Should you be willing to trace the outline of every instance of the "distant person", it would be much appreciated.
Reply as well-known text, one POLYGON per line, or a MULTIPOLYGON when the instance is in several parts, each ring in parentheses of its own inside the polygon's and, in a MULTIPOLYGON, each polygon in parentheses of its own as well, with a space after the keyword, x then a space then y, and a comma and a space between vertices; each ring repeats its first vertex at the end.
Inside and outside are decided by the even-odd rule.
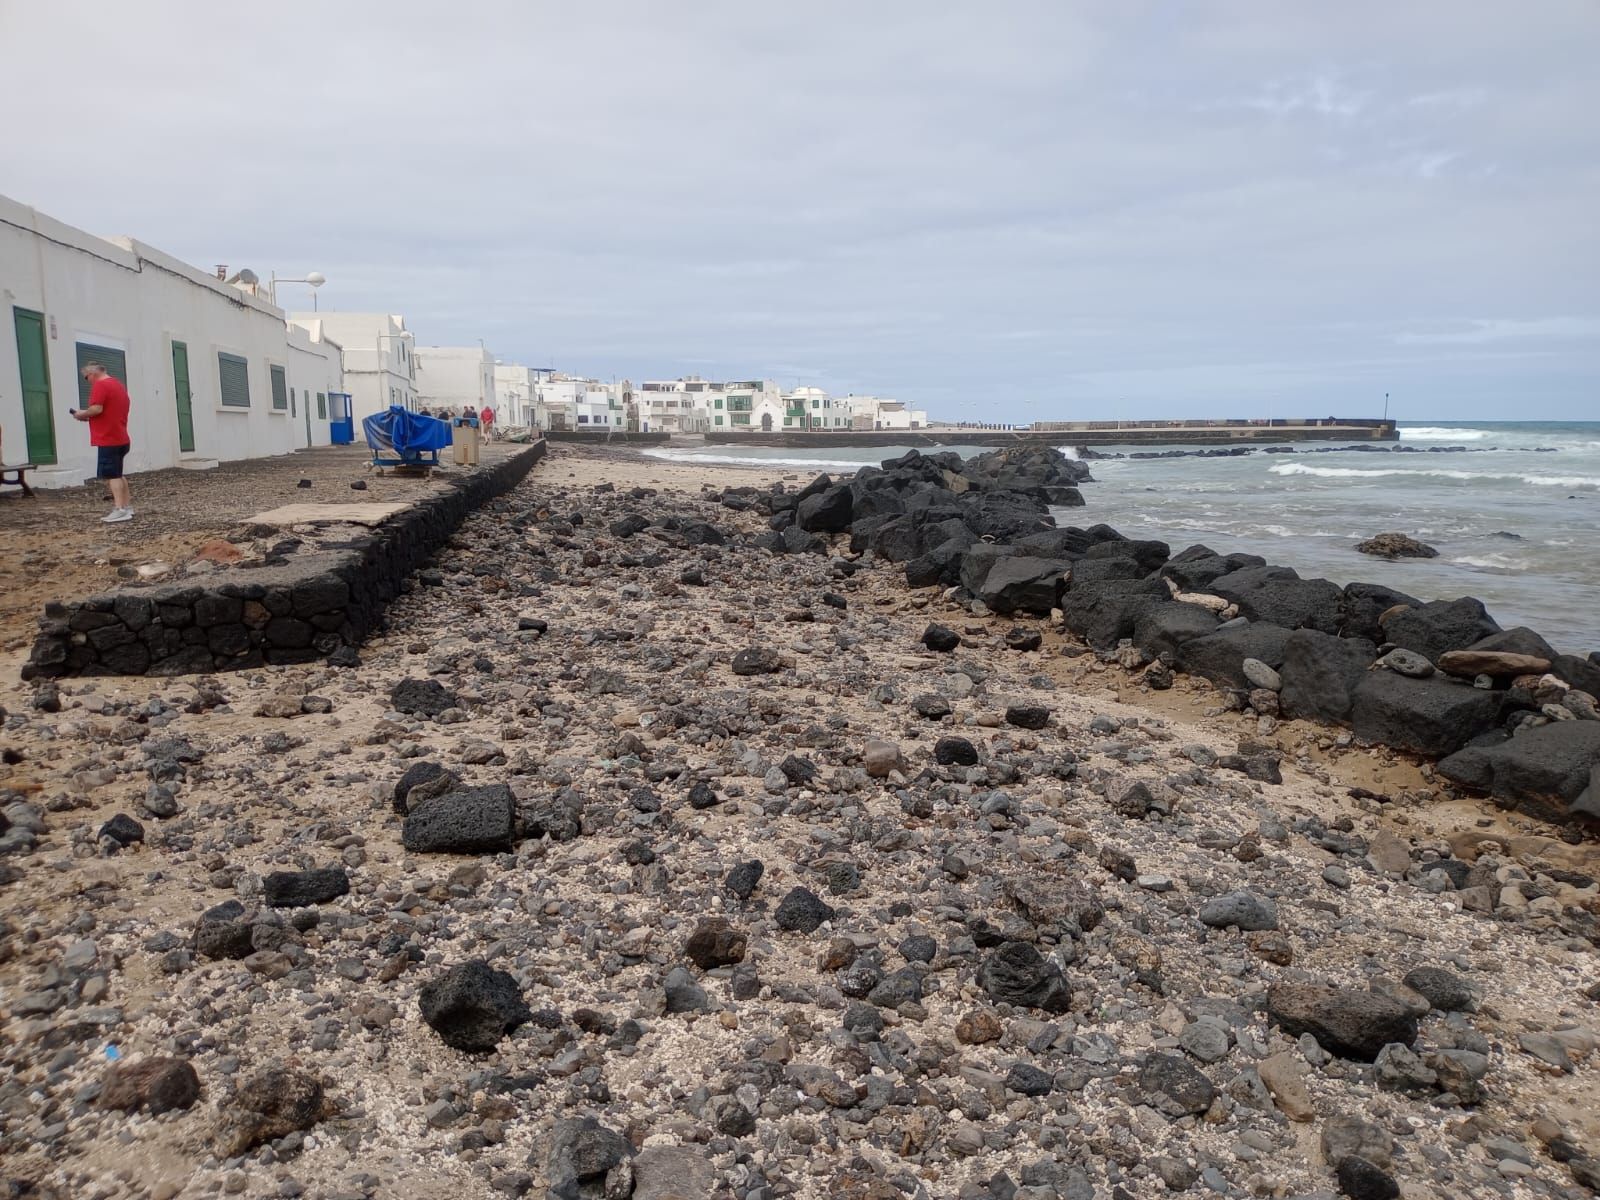
POLYGON ((131 521, 134 517, 129 486, 123 474, 124 463, 130 448, 128 421, 130 401, 126 388, 97 361, 89 361, 80 374, 90 385, 89 403, 86 408, 69 410, 74 419, 88 423, 91 445, 97 448, 97 477, 107 482, 112 495, 114 507, 102 520, 103 524, 131 521))
POLYGON ((493 426, 495 418, 495 413, 492 407, 486 405, 480 410, 479 417, 486 440, 493 440, 493 426))

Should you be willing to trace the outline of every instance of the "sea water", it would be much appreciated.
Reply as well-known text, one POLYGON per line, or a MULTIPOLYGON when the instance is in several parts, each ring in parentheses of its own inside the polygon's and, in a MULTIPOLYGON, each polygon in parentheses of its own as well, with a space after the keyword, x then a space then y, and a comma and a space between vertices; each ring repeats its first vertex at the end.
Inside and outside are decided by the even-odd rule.
MULTIPOLYGON (((1167 540, 1174 552, 1198 542, 1220 552, 1251 552, 1308 577, 1383 583, 1424 600, 1477 596, 1503 626, 1528 625, 1565 651, 1583 653, 1600 647, 1600 422, 1434 422, 1401 424, 1401 450, 1334 448, 1321 443, 1293 443, 1293 453, 1254 452, 1234 457, 1124 458, 1092 461, 1095 483, 1082 485, 1087 508, 1055 510, 1060 525, 1104 522, 1127 536, 1167 540), (1385 530, 1407 533, 1438 549, 1437 559, 1388 562, 1355 552, 1355 543, 1385 530)), ((792 466, 797 474, 844 472, 903 453, 904 447, 790 449, 725 445, 659 448, 645 453, 679 462, 792 466)), ((1141 453, 1186 447, 1097 447, 1100 453, 1141 453)), ((963 456, 983 452, 985 447, 955 446, 963 456)))

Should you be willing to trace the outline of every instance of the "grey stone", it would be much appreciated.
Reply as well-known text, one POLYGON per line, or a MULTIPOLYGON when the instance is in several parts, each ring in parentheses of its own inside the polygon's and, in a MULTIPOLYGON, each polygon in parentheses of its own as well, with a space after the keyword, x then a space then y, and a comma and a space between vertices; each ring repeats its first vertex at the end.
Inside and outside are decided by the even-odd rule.
POLYGON ((1291 1036, 1310 1033, 1323 1048, 1339 1056, 1365 1062, 1372 1062, 1387 1043, 1411 1045, 1417 1037, 1417 1018, 1399 1001, 1379 994, 1326 984, 1278 983, 1268 987, 1267 1006, 1269 1018, 1291 1036))
POLYGON ((593 1117, 557 1119, 551 1131, 545 1171, 551 1194, 559 1200, 577 1200, 585 1194, 582 1184, 602 1181, 611 1171, 633 1156, 633 1146, 621 1135, 604 1127, 593 1117))
POLYGON ((1179 1045, 1199 1061, 1210 1064, 1219 1061, 1228 1054, 1230 1047, 1230 1036, 1227 1028, 1217 1021, 1203 1019, 1190 1022, 1179 1035, 1179 1045))
POLYGON ((1477 1006, 1474 990, 1466 980, 1454 972, 1439 966, 1421 966, 1413 969, 1404 976, 1405 985, 1425 997, 1434 1009, 1445 1012, 1471 1011, 1477 1006))
POLYGON ((1169 1054, 1152 1053, 1146 1057, 1139 1073, 1139 1087, 1159 1110, 1174 1117, 1204 1113, 1216 1099, 1216 1090, 1208 1078, 1183 1057, 1169 1054))
POLYGON ((1435 672, 1435 667, 1424 655, 1412 650, 1399 648, 1389 651, 1377 661, 1384 667, 1406 677, 1420 679, 1432 676, 1435 672))
POLYGON ((1278 914, 1276 904, 1271 900, 1246 891, 1238 891, 1207 901, 1199 910, 1199 918, 1202 923, 1215 928, 1234 926, 1246 931, 1274 930, 1278 928, 1278 914))
POLYGON ((717 1178, 715 1169, 700 1150, 684 1146, 649 1146, 639 1152, 633 1161, 634 1188, 631 1200, 708 1200, 713 1196, 717 1178))
POLYGON ((1280 690, 1282 683, 1279 672, 1256 658, 1245 658, 1241 665, 1241 670, 1247 682, 1253 687, 1275 692, 1280 690))

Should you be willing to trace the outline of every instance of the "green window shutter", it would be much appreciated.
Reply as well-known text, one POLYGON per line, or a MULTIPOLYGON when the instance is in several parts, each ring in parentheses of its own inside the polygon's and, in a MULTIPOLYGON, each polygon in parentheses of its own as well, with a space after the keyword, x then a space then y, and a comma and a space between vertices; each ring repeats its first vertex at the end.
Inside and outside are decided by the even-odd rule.
POLYGON ((316 395, 318 419, 326 419, 327 415, 326 394, 319 391, 316 395))
POLYGON ((269 365, 269 372, 271 381, 272 401, 272 409, 277 410, 286 410, 289 406, 286 381, 286 373, 283 367, 275 365, 269 365))
POLYGON ((716 397, 714 400, 714 405, 717 410, 721 410, 723 407, 723 397, 716 397))
POLYGON ((224 352, 218 352, 219 374, 219 395, 222 406, 248 408, 250 404, 248 366, 246 358, 224 352))
POLYGON ((107 373, 127 385, 126 357, 124 351, 108 347, 79 342, 76 346, 80 408, 88 406, 91 385, 82 376, 81 371, 90 361, 99 362, 106 369, 107 373))

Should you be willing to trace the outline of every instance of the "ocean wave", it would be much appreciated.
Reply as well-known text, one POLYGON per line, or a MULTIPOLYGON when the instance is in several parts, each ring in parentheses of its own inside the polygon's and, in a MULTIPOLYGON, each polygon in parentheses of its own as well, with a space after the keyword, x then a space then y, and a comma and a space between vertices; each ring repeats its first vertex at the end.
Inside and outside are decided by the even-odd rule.
POLYGON ((867 464, 861 461, 822 458, 772 457, 761 458, 749 456, 711 454, 689 450, 657 449, 646 449, 642 453, 646 456, 684 465, 708 464, 753 466, 757 467, 774 466, 818 467, 854 471, 867 464))
POLYGON ((1481 429, 1466 428, 1424 427, 1403 427, 1398 430, 1401 441, 1471 441, 1480 440, 1493 436, 1493 431, 1481 429))
POLYGON ((1317 529, 1295 529, 1279 524, 1266 524, 1254 527, 1262 533, 1281 538, 1359 538, 1359 534, 1317 529))
POLYGON ((1461 556, 1447 560, 1453 564, 1502 573, 1513 573, 1527 570, 1528 563, 1524 560, 1515 559, 1504 556, 1491 554, 1480 556, 1461 556))
POLYGON ((1389 477, 1439 478, 1466 481, 1515 481, 1534 486, 1577 488, 1600 488, 1600 477, 1576 476, 1558 476, 1516 473, 1476 472, 1444 469, 1370 468, 1323 467, 1291 462, 1272 465, 1268 472, 1283 476, 1303 475, 1325 478, 1374 479, 1389 477))

